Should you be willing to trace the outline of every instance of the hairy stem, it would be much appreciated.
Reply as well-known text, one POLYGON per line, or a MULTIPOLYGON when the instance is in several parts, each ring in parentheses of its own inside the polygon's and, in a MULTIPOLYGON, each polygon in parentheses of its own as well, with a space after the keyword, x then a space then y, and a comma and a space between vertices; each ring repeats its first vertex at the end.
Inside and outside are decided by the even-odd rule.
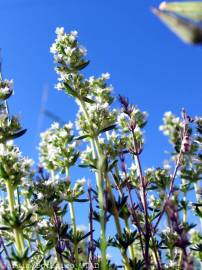
MULTIPOLYGON (((14 235, 15 243, 16 250, 19 255, 22 255, 25 249, 24 240, 22 232, 19 228, 14 228, 13 231, 14 235)), ((15 200, 14 189, 10 181, 9 180, 5 181, 8 197, 9 209, 11 217, 15 212, 15 200)), ((24 261, 23 266, 25 270, 26 268, 26 264, 24 261)))

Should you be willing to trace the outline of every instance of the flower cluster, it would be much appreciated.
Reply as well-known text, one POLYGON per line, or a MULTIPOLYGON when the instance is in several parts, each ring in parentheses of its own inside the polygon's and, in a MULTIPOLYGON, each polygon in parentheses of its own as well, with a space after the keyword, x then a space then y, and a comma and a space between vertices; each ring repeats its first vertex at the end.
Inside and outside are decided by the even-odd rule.
POLYGON ((60 128, 58 123, 53 123, 50 128, 43 133, 41 133, 41 141, 39 146, 40 156, 40 162, 46 169, 50 170, 59 171, 64 173, 66 168, 68 168, 74 164, 78 158, 79 154, 76 150, 76 141, 72 140, 74 139, 72 127, 72 123, 66 124, 60 128))
POLYGON ((4 80, 0 81, 0 100, 5 100, 13 94, 13 80, 4 80))
POLYGON ((73 80, 79 82, 77 83, 81 83, 82 79, 82 77, 80 77, 75 74, 77 69, 82 69, 87 63, 85 59, 86 51, 86 49, 78 44, 77 39, 77 31, 73 31, 68 34, 64 33, 64 28, 57 28, 56 31, 57 37, 51 47, 50 50, 54 55, 54 59, 58 66, 57 65, 56 72, 60 75, 59 79, 59 83, 56 86, 57 89, 60 90, 68 88, 68 87, 71 88, 71 81, 73 80))
POLYGON ((24 178, 31 175, 31 168, 34 162, 30 159, 24 158, 21 153, 18 147, 14 146, 12 143, 4 144, 1 143, 0 146, 0 176, 1 180, 7 181, 11 181, 13 186, 16 186, 23 182, 23 178, 24 178))
POLYGON ((162 124, 159 128, 159 130, 163 132, 163 134, 169 137, 171 143, 174 145, 178 144, 181 139, 181 135, 183 127, 183 123, 181 119, 178 117, 177 117, 169 111, 164 114, 163 121, 163 126, 162 124))

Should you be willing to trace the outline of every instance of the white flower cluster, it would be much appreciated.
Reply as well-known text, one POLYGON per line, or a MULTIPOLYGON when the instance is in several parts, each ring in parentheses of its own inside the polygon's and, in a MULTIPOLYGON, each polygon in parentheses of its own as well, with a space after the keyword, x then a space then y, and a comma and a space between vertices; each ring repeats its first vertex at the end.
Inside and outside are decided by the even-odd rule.
POLYGON ((13 92, 13 80, 9 80, 5 79, 7 80, 0 81, 0 99, 4 100, 5 99, 10 96, 13 92))
POLYGON ((163 121, 163 126, 162 124, 159 128, 159 130, 163 132, 163 134, 172 138, 173 137, 175 132, 176 132, 176 128, 183 128, 183 124, 179 117, 177 117, 169 111, 164 114, 163 121))
POLYGON ((40 155, 40 161, 41 163, 46 169, 51 170, 59 170, 63 172, 64 174, 65 168, 69 168, 74 162, 76 158, 77 153, 76 150, 76 143, 73 139, 73 133, 72 129, 73 125, 70 121, 69 123, 60 128, 58 123, 53 123, 49 129, 42 133, 41 134, 41 141, 39 145, 40 155))
POLYGON ((88 144, 86 148, 86 149, 81 152, 80 156, 81 162, 83 165, 92 164, 93 164, 94 160, 93 159, 93 153, 92 149, 88 144))
POLYGON ((56 86, 56 89, 60 90, 64 89, 64 81, 67 81, 73 77, 77 68, 85 63, 85 59, 84 58, 87 52, 86 49, 78 44, 77 39, 78 34, 77 31, 72 31, 68 34, 64 32, 64 28, 62 26, 61 28, 57 28, 55 32, 57 36, 54 43, 52 45, 49 52, 53 53, 55 62, 58 64, 57 69, 56 67, 56 72, 60 75, 59 82, 56 86))
MULTIPOLYGON (((52 45, 50 49, 50 52, 54 54, 54 58, 57 63, 64 62, 68 65, 71 63, 71 58, 75 52, 75 51, 77 48, 75 43, 78 35, 77 31, 72 31, 68 34, 65 33, 63 27, 60 28, 58 27, 55 32, 57 36, 54 43, 52 45)), ((83 48, 79 48, 79 51, 82 56, 83 56, 86 54, 86 50, 83 48)))
POLYGON ((33 160, 23 157, 18 147, 14 146, 11 141, 10 143, 6 144, 0 144, 0 169, 1 173, 0 176, 1 180, 7 180, 11 181, 13 185, 16 185, 23 181, 25 177, 30 176, 32 172, 31 168, 33 164, 33 160))
POLYGON ((107 127, 112 125, 115 124, 116 120, 116 110, 110 110, 109 104, 108 103, 98 104, 100 103, 97 103, 93 104, 87 104, 86 106, 88 113, 88 119, 86 119, 86 117, 83 113, 83 111, 81 107, 77 115, 77 122, 76 122, 78 131, 81 135, 85 134, 89 134, 93 137, 96 133, 98 135, 100 131, 107 127))
POLYGON ((73 192, 80 193, 84 192, 83 191, 83 188, 86 182, 86 179, 84 178, 80 178, 82 179, 78 179, 75 184, 73 188, 73 192))
POLYGON ((118 112, 117 115, 118 115, 117 120, 118 125, 122 138, 125 138, 125 142, 126 141, 129 148, 133 145, 133 135, 134 134, 136 141, 141 147, 144 143, 143 130, 144 125, 146 124, 148 115, 147 112, 143 112, 138 109, 138 108, 134 106, 132 107, 131 108, 131 116, 129 117, 126 113, 122 112, 118 112), (132 133, 131 132, 131 127, 133 126, 133 134, 132 133))

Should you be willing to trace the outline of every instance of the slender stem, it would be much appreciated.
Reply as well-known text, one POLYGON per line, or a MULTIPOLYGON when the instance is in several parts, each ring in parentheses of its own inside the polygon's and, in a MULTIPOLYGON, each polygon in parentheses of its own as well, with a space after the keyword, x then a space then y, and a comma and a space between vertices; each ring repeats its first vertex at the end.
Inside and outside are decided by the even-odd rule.
POLYGON ((77 240, 76 239, 77 233, 76 222, 75 217, 75 213, 74 209, 73 202, 69 202, 69 207, 70 215, 72 223, 73 229, 74 241, 74 245, 75 261, 77 266, 79 262, 78 246, 77 240))
MULTIPOLYGON (((129 247, 129 251, 131 259, 134 260, 135 258, 135 254, 133 245, 132 243, 129 247)), ((124 219, 125 225, 127 232, 129 232, 130 234, 129 222, 128 218, 124 215, 124 219)), ((121 185, 117 185, 117 188, 121 197, 122 196, 124 195, 123 189, 121 185)), ((119 177, 119 172, 117 164, 115 165, 115 169, 117 177, 119 177)), ((127 205, 129 209, 132 208, 128 205, 127 205)))
MULTIPOLYGON (((77 232, 77 230, 75 214, 74 206, 72 201, 69 202, 69 207, 70 215, 72 223, 74 239, 74 246, 75 260, 77 266, 79 263, 78 245, 78 244, 76 240, 77 232)), ((68 166, 65 170, 66 176, 68 179, 69 175, 69 170, 68 166)))
MULTIPOLYGON (((98 188, 98 199, 100 211, 100 215, 101 233, 101 245, 102 265, 102 270, 107 270, 107 257, 106 255, 107 245, 105 233, 105 220, 104 201, 104 194, 102 176, 102 170, 101 172, 99 168, 97 172, 95 172, 97 186, 98 188)), ((85 117, 91 127, 91 125, 90 118, 86 108, 85 102, 81 100, 79 100, 79 103, 81 108, 83 112, 85 117)), ((98 153, 96 153, 95 146, 95 139, 91 139, 90 141, 93 153, 94 158, 96 158, 98 153)))
MULTIPOLYGON (((131 206, 128 204, 127 203, 128 209, 130 209, 133 222, 134 223, 135 221, 135 224, 138 230, 139 234, 141 250, 144 258, 145 258, 143 244, 142 236, 143 232, 142 232, 140 224, 136 214, 136 208, 135 210, 133 200, 132 198, 131 189, 129 184, 127 180, 128 179, 126 170, 124 170, 124 173, 126 181, 126 187, 129 195, 129 199, 131 206)), ((135 259, 133 246, 134 245, 129 246, 129 250, 131 255, 131 260, 134 256, 135 259)), ((119 172, 117 164, 115 165, 115 169, 117 176, 119 176, 119 172)), ((119 186, 118 187, 118 188, 120 192, 122 196, 123 194, 123 189, 121 185, 119 186)), ((125 165, 123 164, 124 166, 122 167, 125 167, 125 165)))
POLYGON ((173 190, 173 188, 176 176, 177 176, 177 173, 179 168, 182 155, 182 151, 181 150, 178 156, 177 162, 172 176, 171 179, 169 191, 168 195, 164 203, 163 208, 154 227, 154 229, 155 231, 157 227, 166 209, 167 204, 172 194, 173 190))
MULTIPOLYGON (((112 202, 112 209, 115 223, 117 231, 119 237, 122 237, 122 232, 120 223, 119 219, 119 215, 114 198, 114 195, 113 195, 111 186, 110 181, 108 174, 106 174, 105 177, 107 184, 107 188, 110 198, 112 202)), ((129 263, 126 251, 125 249, 120 249, 122 256, 123 257, 126 269, 131 269, 129 263)))
POLYGON ((90 246, 88 248, 88 260, 90 264, 94 267, 94 253, 95 251, 94 246, 93 229, 93 204, 92 191, 90 183, 89 185, 88 191, 89 205, 89 223, 90 237, 89 235, 90 246))
MULTIPOLYGON (((8 199, 10 214, 13 215, 15 211, 15 203, 14 190, 12 185, 10 181, 8 179, 6 182, 6 187, 8 195, 8 199)), ((16 249, 18 254, 21 254, 24 250, 24 244, 23 237, 19 229, 13 229, 13 233, 14 233, 16 249)))
MULTIPOLYGON (((199 203, 201 199, 200 192, 201 194, 201 189, 199 185, 199 182, 194 182, 193 186, 194 184, 195 195, 197 203, 199 203)), ((200 216, 200 221, 201 227, 202 229, 202 219, 200 216)), ((200 209, 201 211, 201 206, 200 209)))
MULTIPOLYGON (((132 261, 134 261, 135 257, 134 248, 132 243, 129 247, 129 251, 130 255, 132 261)), ((127 218, 125 217, 124 216, 125 227, 127 232, 130 233, 129 223, 127 218)))
POLYGON ((161 264, 160 261, 158 249, 156 246, 154 237, 153 236, 151 232, 151 236, 153 247, 153 248, 152 252, 154 260, 158 270, 162 270, 161 264))
POLYGON ((141 196, 140 196, 144 211, 145 227, 145 235, 144 233, 145 241, 145 264, 147 269, 150 269, 150 265, 149 248, 149 243, 151 235, 151 231, 149 222, 148 209, 146 193, 146 187, 145 178, 144 178, 142 169, 139 155, 139 151, 135 137, 134 130, 132 132, 133 138, 133 142, 134 146, 135 154, 134 156, 141 184, 141 196))

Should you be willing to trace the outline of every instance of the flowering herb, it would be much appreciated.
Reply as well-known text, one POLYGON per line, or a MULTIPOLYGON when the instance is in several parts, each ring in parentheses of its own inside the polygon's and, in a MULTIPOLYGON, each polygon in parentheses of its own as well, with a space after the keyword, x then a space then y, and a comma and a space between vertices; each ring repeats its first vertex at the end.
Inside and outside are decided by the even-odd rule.
POLYGON ((145 169, 142 163, 145 142, 144 137, 148 114, 130 103, 128 99, 122 96, 119 97, 120 108, 115 108, 114 97, 112 93, 113 87, 107 82, 110 77, 107 72, 98 77, 85 78, 82 70, 88 66, 89 62, 86 58, 86 49, 78 43, 78 32, 65 33, 64 28, 56 28, 57 37, 51 48, 59 77, 56 89, 62 91, 73 98, 78 106, 75 124, 69 122, 61 126, 55 122, 41 136, 39 147, 39 155, 40 165, 34 173, 31 160, 23 157, 18 147, 14 145, 13 139, 25 133, 17 118, 9 115, 7 100, 14 90, 11 81, 1 79, 0 86, 1 107, 0 122, 0 185, 2 196, 0 203, 1 218, 0 223, 0 265, 1 269, 103 269, 124 269, 128 270, 139 269, 174 269, 201 269, 202 251, 201 229, 202 219, 201 188, 202 166, 202 117, 190 117, 183 108, 180 118, 169 112, 165 113, 160 130, 168 137, 172 147, 171 158, 158 167, 145 169), (84 212, 84 204, 89 206, 85 218, 90 228, 83 229, 78 222, 75 204, 79 204, 84 212), (121 259, 116 264, 116 258, 110 258, 108 254, 109 248, 119 250, 121 259), (83 168, 80 179, 75 180, 72 170, 79 167, 83 168), (86 170, 91 171, 89 185, 84 177, 86 170))

